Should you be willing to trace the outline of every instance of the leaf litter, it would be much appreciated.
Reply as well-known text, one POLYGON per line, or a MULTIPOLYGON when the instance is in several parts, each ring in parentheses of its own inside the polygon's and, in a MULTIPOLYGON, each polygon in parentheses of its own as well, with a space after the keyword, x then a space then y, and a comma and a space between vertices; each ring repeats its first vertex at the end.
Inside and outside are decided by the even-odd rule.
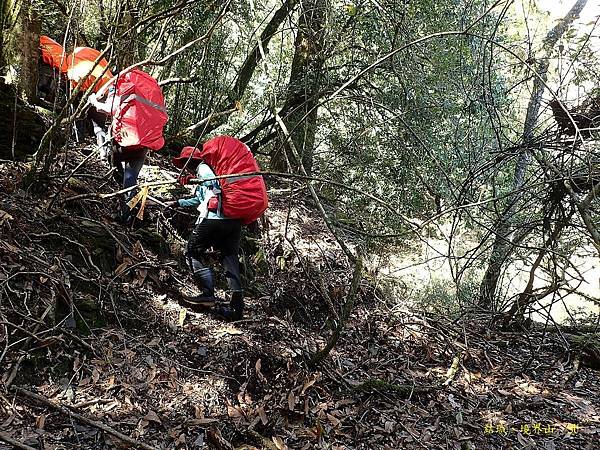
MULTIPOLYGON (((359 300, 336 347, 320 367, 309 367, 310 356, 326 342, 328 318, 337 318, 329 301, 336 307, 352 274, 328 236, 316 232, 325 229, 305 221, 301 207, 287 214, 285 198, 274 198, 261 257, 270 262, 267 272, 256 277, 260 290, 249 292, 247 320, 229 325, 206 313, 180 306, 171 286, 188 277, 185 267, 172 256, 176 243, 169 241, 170 251, 164 254, 148 234, 133 235, 108 220, 112 205, 95 203, 65 204, 53 212, 23 206, 40 203, 37 198, 17 188, 12 194, 0 193, 0 283, 2 287, 0 310, 0 348, 3 391, 0 395, 0 449, 11 448, 1 442, 2 435, 34 448, 57 449, 125 448, 128 444, 105 429, 76 420, 50 406, 19 393, 15 388, 33 392, 150 448, 175 449, 229 448, 326 449, 500 449, 521 448, 594 449, 600 433, 600 384, 597 370, 575 363, 574 355, 557 334, 539 331, 507 332, 488 328, 483 320, 464 318, 463 324, 417 312, 392 313, 367 283, 361 287, 359 300), (299 254, 282 254, 277 243, 286 217, 299 254), (62 318, 72 302, 77 329, 65 328, 62 318), (324 266, 329 272, 323 283, 313 283, 324 266), (102 247, 85 240, 94 232, 100 236, 102 247), (308 226, 312 237, 302 240, 308 226)), ((18 182, 24 168, 4 165, 1 174, 18 182)), ((149 204, 144 214, 158 226, 163 218, 149 204)), ((67 186, 60 198, 71 195, 67 186)), ((96 170, 90 163, 82 169, 96 170)))

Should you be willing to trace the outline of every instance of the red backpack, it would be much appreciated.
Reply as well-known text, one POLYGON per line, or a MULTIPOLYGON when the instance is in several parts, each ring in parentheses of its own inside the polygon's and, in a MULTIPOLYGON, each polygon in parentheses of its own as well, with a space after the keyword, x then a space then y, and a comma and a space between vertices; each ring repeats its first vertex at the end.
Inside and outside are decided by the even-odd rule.
MULTIPOLYGON (((223 178, 218 180, 221 188, 221 211, 226 218, 239 219, 245 224, 249 224, 259 218, 268 207, 268 199, 265 182, 261 175, 250 175, 241 177, 223 178)), ((229 136, 217 136, 204 143, 201 153, 201 157, 205 163, 209 165, 217 176, 234 174, 251 173, 260 171, 258 164, 248 147, 239 140, 229 136)))
POLYGON ((132 69, 113 78, 116 82, 116 93, 119 103, 113 111, 112 122, 112 133, 115 140, 122 147, 132 150, 147 148, 154 150, 159 150, 164 146, 163 129, 168 119, 163 94, 156 80, 148 74, 138 69, 132 69))

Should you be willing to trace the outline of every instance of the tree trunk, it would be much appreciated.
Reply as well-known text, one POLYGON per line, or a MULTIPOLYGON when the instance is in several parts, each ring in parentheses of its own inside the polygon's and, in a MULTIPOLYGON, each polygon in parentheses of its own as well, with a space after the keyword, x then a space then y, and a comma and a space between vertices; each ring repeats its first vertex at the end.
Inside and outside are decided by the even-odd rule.
POLYGON ((39 39, 41 28, 41 21, 30 0, 4 0, 2 8, 4 12, 2 28, 2 57, 10 75, 11 81, 18 86, 18 92, 21 97, 33 103, 37 97, 38 62, 39 56, 39 39))
POLYGON ((134 64, 138 59, 138 51, 137 24, 139 21, 139 5, 133 1, 127 0, 124 4, 122 13, 120 17, 119 24, 117 28, 119 35, 124 35, 117 44, 116 55, 118 55, 119 71, 134 64))
POLYGON ((7 64, 5 58, 5 52, 6 38, 9 33, 9 24, 7 18, 7 4, 8 0, 2 0, 0 3, 0 76, 6 76, 7 64))
POLYGON ((203 119, 200 122, 187 129, 192 132, 193 137, 199 139, 206 135, 220 126, 226 123, 232 112, 236 110, 236 102, 241 102, 245 92, 254 74, 264 55, 269 51, 268 46, 271 40, 281 25, 294 9, 299 0, 285 0, 282 5, 273 15, 263 30, 259 38, 259 42, 248 55, 239 71, 233 88, 228 94, 227 99, 223 102, 215 109, 216 117, 212 118, 208 117, 203 119))
MULTIPOLYGON (((295 42, 295 50, 287 92, 287 103, 300 104, 283 119, 290 132, 292 140, 302 159, 303 164, 308 174, 312 172, 315 137, 317 128, 317 95, 323 83, 323 68, 325 59, 323 54, 325 29, 328 5, 328 1, 305 0, 302 5, 295 42)), ((286 158, 282 151, 286 151, 289 160, 293 166, 297 165, 286 146, 278 146, 281 150, 274 153, 271 160, 271 166, 280 171, 287 170, 286 158)))
POLYGON ((529 165, 531 156, 528 149, 528 145, 532 139, 537 121, 548 73, 550 55, 555 45, 567 29, 577 17, 586 4, 588 0, 578 0, 566 15, 546 36, 544 40, 544 58, 537 63, 536 70, 539 77, 535 77, 532 94, 528 105, 522 137, 522 145, 515 169, 513 181, 513 194, 508 197, 508 205, 494 226, 496 236, 486 271, 480 287, 480 303, 484 306, 488 307, 492 306, 495 298, 502 267, 514 248, 511 238, 516 228, 513 223, 517 205, 525 192, 521 188, 523 187, 526 171, 529 165))

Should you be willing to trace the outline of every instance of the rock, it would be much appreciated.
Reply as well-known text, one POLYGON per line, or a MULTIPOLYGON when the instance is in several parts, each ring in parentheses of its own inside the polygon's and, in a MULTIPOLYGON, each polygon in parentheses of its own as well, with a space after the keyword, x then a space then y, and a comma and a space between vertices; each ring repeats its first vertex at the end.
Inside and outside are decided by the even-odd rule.
POLYGON ((17 97, 15 114, 15 90, 13 86, 4 83, 0 77, 0 115, 3 119, 0 123, 0 159, 13 159, 13 152, 12 148, 14 139, 14 158, 18 160, 23 160, 26 155, 32 154, 36 151, 41 140, 47 128, 47 124, 44 122, 43 117, 33 108, 17 97))

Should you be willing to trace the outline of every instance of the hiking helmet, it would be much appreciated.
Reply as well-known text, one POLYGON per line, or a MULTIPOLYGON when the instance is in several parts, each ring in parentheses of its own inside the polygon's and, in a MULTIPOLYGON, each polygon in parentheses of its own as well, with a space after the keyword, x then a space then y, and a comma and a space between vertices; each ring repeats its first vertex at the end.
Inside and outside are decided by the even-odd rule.
MULTIPOLYGON (((202 159, 201 154, 201 150, 195 147, 189 146, 185 146, 181 151, 179 156, 172 159, 172 163, 178 168, 182 170, 189 158, 191 164, 193 164, 192 167, 196 166, 202 159)), ((190 165, 188 163, 188 168, 190 165)))

